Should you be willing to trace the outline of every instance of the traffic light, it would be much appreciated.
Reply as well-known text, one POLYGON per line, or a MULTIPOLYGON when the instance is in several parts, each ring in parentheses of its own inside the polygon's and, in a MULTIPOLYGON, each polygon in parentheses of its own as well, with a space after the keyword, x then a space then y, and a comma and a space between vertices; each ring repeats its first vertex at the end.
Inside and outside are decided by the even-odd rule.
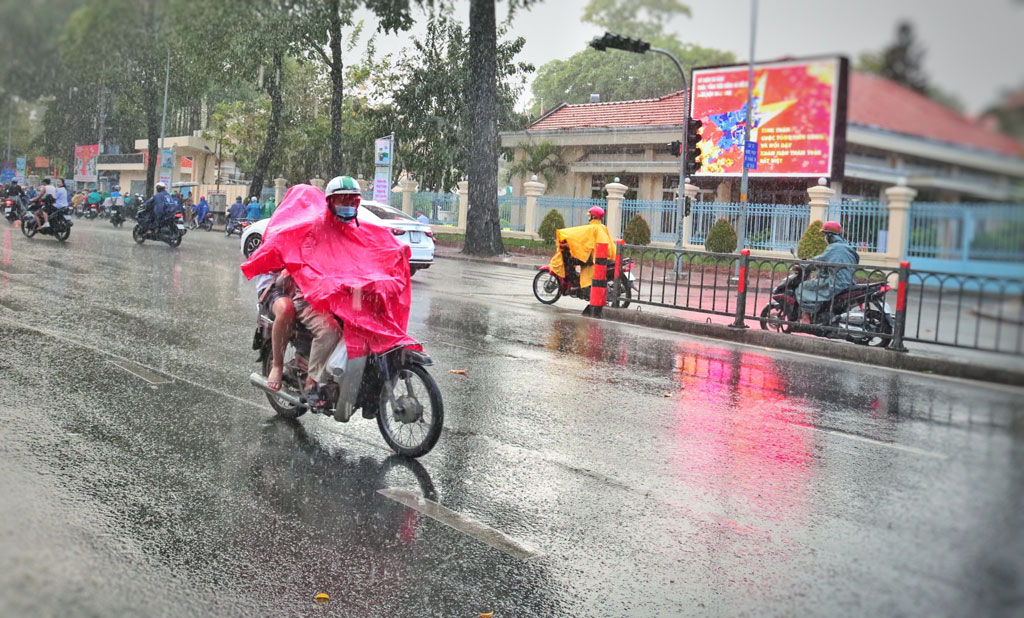
POLYGON ((673 141, 673 142, 666 144, 667 153, 673 156, 677 157, 681 156, 681 147, 682 145, 680 141, 673 141))
POLYGON ((594 38, 588 45, 598 51, 604 51, 607 49, 616 49, 638 53, 644 53, 650 49, 651 44, 645 41, 607 32, 603 36, 594 38))
POLYGON ((700 172, 701 165, 700 161, 702 154, 699 144, 701 137, 702 121, 691 118, 687 120, 687 134, 686 139, 687 147, 685 155, 685 165, 684 170, 686 176, 692 176, 700 172))

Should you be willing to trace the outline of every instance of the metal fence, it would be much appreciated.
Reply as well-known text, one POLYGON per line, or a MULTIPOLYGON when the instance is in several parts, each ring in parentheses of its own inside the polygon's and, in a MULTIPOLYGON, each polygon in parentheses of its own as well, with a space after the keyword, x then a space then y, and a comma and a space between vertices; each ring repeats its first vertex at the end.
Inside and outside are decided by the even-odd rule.
POLYGON ((607 202, 603 199, 595 199, 573 198, 541 196, 537 198, 537 209, 538 225, 551 210, 556 210, 562 215, 566 227, 573 227, 587 224, 589 220, 588 210, 595 206, 607 209, 607 202))
POLYGON ((441 192, 420 192, 412 194, 413 212, 421 211, 430 219, 430 223, 436 225, 456 225, 458 221, 458 197, 457 193, 441 192))
POLYGON ((498 206, 501 229, 505 230, 521 232, 525 230, 525 208, 526 200, 525 196, 505 195, 498 196, 498 206))
POLYGON ((844 229, 844 235, 849 242, 861 251, 883 253, 887 250, 889 222, 889 212, 886 204, 879 202, 857 202, 855 203, 832 203, 829 208, 829 220, 839 221, 844 229))
POLYGON ((678 202, 668 201, 633 200, 622 200, 621 205, 621 228, 618 232, 612 231, 613 236, 623 237, 626 227, 633 218, 638 215, 644 219, 650 228, 652 241, 673 242, 677 239, 678 202))
MULTIPOLYGON (((752 204, 746 204, 745 246, 760 250, 783 251, 795 250, 809 223, 810 209, 808 205, 772 204, 752 204)), ((690 242, 694 244, 703 244, 712 226, 720 219, 726 219, 737 232, 744 207, 743 203, 697 202, 691 205, 691 219, 690 242)))
POLYGON ((870 265, 832 264, 750 256, 748 251, 735 255, 623 245, 618 254, 633 260, 632 273, 639 283, 631 301, 638 304, 677 309, 701 319, 699 314, 726 316, 733 326, 751 326, 782 333, 808 333, 905 351, 904 342, 916 342, 1020 355, 1024 353, 1024 278, 962 275, 912 269, 909 262, 897 269, 870 265), (820 309, 833 318, 825 324, 805 325, 796 305, 785 298, 784 288, 794 282, 792 267, 798 264, 821 269, 844 270, 854 275, 855 286, 832 297, 820 309))
POLYGON ((978 275, 1024 276, 1024 205, 1002 204, 954 204, 915 202, 911 206, 907 251, 908 259, 917 258, 933 270, 978 275))

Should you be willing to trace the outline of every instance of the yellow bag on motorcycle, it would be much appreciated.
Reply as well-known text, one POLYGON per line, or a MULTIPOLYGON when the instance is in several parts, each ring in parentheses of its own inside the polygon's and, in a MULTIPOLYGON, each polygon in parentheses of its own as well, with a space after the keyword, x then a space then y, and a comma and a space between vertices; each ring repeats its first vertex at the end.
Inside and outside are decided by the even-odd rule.
MULTIPOLYGON (((597 244, 602 242, 608 244, 608 255, 610 259, 614 259, 616 254, 616 246, 606 226, 596 220, 586 225, 556 230, 556 239, 560 247, 563 242, 568 246, 571 257, 588 264, 581 266, 580 275, 580 286, 584 288, 591 285, 593 273, 593 256, 597 244)), ((560 248, 552 258, 549 264, 550 270, 562 278, 566 277, 566 267, 560 248)))

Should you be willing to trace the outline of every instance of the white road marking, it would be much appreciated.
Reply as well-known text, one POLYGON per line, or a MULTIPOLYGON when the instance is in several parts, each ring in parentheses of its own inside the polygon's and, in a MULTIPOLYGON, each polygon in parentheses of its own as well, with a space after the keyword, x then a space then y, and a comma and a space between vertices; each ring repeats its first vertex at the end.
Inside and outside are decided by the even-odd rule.
POLYGON ((173 383, 173 380, 164 378, 165 377, 152 369, 134 362, 122 360, 120 361, 108 360, 109 363, 143 380, 152 385, 166 384, 173 383))
POLYGON ((837 430, 799 423, 792 422, 788 424, 806 429, 824 433, 835 436, 863 442, 875 445, 898 450, 923 456, 939 459, 948 459, 947 455, 940 453, 917 448, 892 442, 888 442, 837 430))
POLYGON ((400 503, 481 542, 521 560, 526 560, 544 555, 541 551, 500 531, 461 513, 449 509, 410 490, 398 488, 384 488, 377 490, 381 495, 400 503))

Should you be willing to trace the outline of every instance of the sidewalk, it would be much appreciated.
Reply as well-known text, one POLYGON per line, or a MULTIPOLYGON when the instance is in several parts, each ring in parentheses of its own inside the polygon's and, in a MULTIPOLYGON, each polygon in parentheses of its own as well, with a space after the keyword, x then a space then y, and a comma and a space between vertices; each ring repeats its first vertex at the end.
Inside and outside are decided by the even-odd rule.
POLYGON ((534 271, 540 266, 548 264, 550 258, 534 255, 510 254, 498 257, 483 257, 464 255, 461 247, 435 245, 435 258, 449 259, 473 262, 487 263, 534 271))

